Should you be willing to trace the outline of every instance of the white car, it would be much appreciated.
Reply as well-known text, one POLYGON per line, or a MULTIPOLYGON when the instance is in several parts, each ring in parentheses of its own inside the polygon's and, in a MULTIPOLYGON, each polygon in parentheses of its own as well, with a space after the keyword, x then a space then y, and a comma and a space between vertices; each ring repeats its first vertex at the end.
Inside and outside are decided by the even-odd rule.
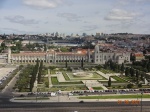
POLYGON ((73 96, 73 93, 68 93, 69 96, 73 96))

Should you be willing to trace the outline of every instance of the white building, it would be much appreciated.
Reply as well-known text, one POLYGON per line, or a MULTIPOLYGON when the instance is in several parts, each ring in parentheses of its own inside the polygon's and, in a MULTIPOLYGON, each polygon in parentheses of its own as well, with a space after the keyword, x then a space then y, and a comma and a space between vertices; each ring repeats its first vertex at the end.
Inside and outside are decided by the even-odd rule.
POLYGON ((98 64, 105 64, 105 62, 111 59, 113 61, 119 64, 121 64, 125 62, 126 61, 130 62, 130 53, 128 52, 119 51, 121 52, 103 51, 101 51, 101 47, 100 45, 96 45, 94 51, 94 52, 89 51, 91 50, 87 50, 87 52, 54 52, 56 51, 48 52, 40 52, 22 51, 19 53, 11 53, 11 49, 9 47, 8 50, 7 58, 6 56, 4 57, 8 59, 6 59, 8 63, 35 63, 37 59, 37 58, 45 63, 54 63, 65 62, 65 61, 74 63, 77 62, 81 62, 82 58, 84 62, 86 62, 98 64))

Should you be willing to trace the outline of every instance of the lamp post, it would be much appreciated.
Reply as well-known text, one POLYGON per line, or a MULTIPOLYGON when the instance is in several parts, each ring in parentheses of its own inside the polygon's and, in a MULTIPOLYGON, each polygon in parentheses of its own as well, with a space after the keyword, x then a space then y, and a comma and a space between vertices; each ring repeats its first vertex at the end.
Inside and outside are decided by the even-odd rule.
POLYGON ((142 112, 142 100, 143 92, 141 92, 141 112, 142 112))

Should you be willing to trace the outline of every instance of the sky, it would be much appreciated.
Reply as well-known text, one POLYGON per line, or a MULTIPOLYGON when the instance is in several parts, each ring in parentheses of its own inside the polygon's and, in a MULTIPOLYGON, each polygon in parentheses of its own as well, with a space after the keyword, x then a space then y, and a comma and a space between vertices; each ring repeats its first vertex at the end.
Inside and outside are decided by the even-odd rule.
POLYGON ((11 33, 20 34, 38 34, 51 33, 55 32, 69 34, 80 34, 84 33, 91 34, 96 34, 96 32, 109 34, 112 33, 123 33, 146 34, 150 34, 150 0, 0 0, 0 34, 13 34, 11 33))

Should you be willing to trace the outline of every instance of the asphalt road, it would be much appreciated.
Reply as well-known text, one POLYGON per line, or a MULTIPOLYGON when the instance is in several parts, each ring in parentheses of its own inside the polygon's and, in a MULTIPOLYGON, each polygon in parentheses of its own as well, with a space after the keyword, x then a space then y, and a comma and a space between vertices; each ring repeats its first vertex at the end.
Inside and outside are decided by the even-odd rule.
MULTIPOLYGON (((80 112, 141 112, 141 105, 134 105, 128 104, 130 105, 124 104, 118 104, 115 102, 86 102, 82 103, 76 102, 77 103, 72 102, 54 103, 14 103, 6 101, 5 101, 0 102, 0 112, 2 111, 3 112, 7 111, 10 112, 23 112, 27 111, 32 112, 38 111, 39 112, 77 112, 75 111, 80 112)), ((143 112, 149 112, 150 108, 150 102, 143 102, 142 111, 143 112)), ((4 98, 3 100, 5 100, 4 98)))

